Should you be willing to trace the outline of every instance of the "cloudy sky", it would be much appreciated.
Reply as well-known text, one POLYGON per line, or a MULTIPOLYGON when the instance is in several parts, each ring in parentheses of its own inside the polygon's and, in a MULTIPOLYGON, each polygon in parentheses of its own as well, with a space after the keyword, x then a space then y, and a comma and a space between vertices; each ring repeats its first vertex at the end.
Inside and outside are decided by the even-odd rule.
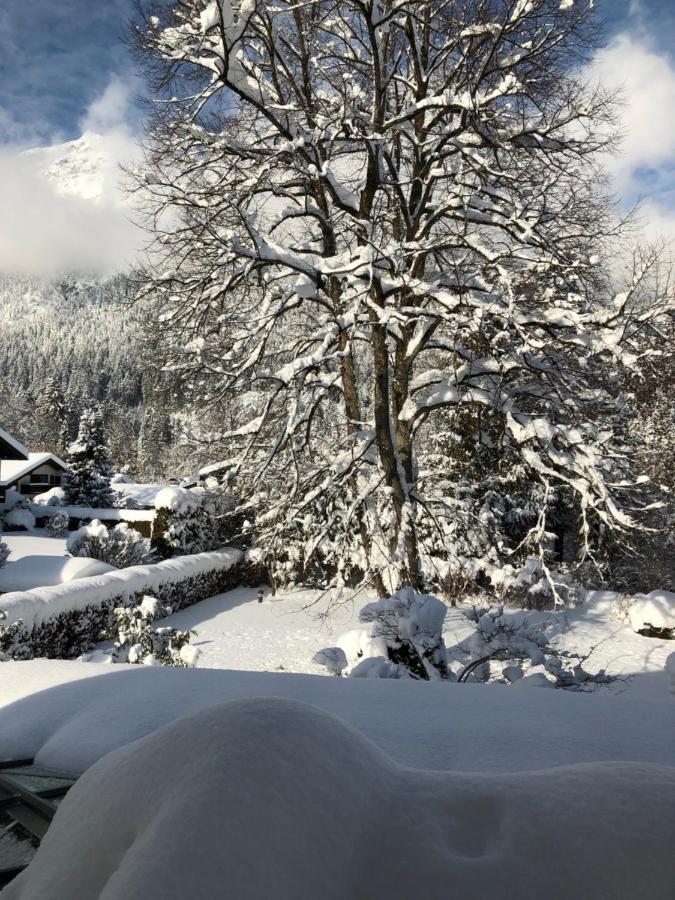
MULTIPOLYGON (((25 148, 56 144, 76 138, 87 130, 99 133, 116 158, 132 155, 141 120, 135 100, 139 87, 120 35, 133 6, 130 0, 0 0, 0 195, 6 198, 0 206, 0 269, 19 264, 27 268, 39 267, 42 258, 51 266, 55 257, 75 258, 80 252, 85 262, 94 261, 93 248, 96 244, 99 264, 102 245, 120 243, 127 249, 140 238, 126 222, 115 196, 105 197, 94 219, 85 202, 46 193, 19 152, 25 148), (27 240, 34 243, 26 254, 20 250, 27 240)), ((592 76, 623 87, 625 142, 622 155, 611 163, 613 182, 626 207, 640 200, 646 230, 651 237, 663 232, 675 238, 675 0, 595 0, 607 26, 608 43, 593 63, 592 76)), ((115 264, 115 249, 104 255, 106 264, 115 264)))

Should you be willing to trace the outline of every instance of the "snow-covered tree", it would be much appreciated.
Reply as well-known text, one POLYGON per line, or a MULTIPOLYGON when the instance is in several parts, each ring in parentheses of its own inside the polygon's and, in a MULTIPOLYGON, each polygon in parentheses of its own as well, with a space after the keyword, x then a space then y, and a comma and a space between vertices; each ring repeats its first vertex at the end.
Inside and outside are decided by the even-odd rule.
POLYGON ((100 508, 112 507, 114 503, 114 496, 110 486, 112 468, 105 441, 105 428, 100 407, 91 407, 84 412, 80 418, 78 435, 75 441, 69 445, 67 457, 68 469, 64 478, 65 501, 69 504, 100 508))
POLYGON ((613 107, 610 96, 580 83, 577 72, 594 34, 593 3, 548 0, 318 0, 305 4, 287 0, 182 0, 153 6, 135 29, 135 44, 165 102, 149 128, 147 161, 136 182, 156 230, 155 265, 147 271, 141 296, 154 306, 159 355, 193 400, 206 406, 237 396, 234 427, 220 437, 237 456, 236 472, 273 570, 306 578, 317 569, 336 583, 372 580, 383 597, 399 586, 441 581, 464 543, 483 539, 458 534, 457 519, 483 517, 486 546, 471 549, 489 576, 520 545, 540 555, 543 571, 553 536, 552 519, 561 491, 574 503, 582 553, 592 548, 594 522, 627 530, 633 522, 613 489, 625 457, 603 420, 613 398, 606 388, 607 368, 637 367, 654 339, 662 305, 649 276, 658 260, 642 257, 624 290, 616 294, 607 275, 607 251, 617 227, 595 159, 612 145, 613 107), (480 466, 491 478, 487 497, 480 466), (508 542, 498 534, 515 524, 508 542), (465 454, 464 471, 453 461, 465 454))
POLYGON ((47 380, 40 392, 36 411, 38 418, 42 436, 41 446, 52 452, 61 452, 66 448, 63 443, 64 431, 64 425, 66 418, 66 403, 64 394, 56 377, 52 375, 47 380))
POLYGON ((100 520, 95 520, 72 533, 68 539, 66 546, 68 553, 73 556, 94 558, 121 568, 152 562, 155 556, 148 538, 144 538, 141 534, 126 523, 120 523, 109 530, 100 520))
POLYGON ((110 633, 115 642, 113 658, 115 662, 150 665, 159 665, 181 667, 194 667, 199 656, 199 649, 190 645, 191 638, 197 634, 192 630, 178 630, 168 626, 157 626, 153 624, 157 619, 171 614, 171 608, 161 604, 157 599, 151 596, 145 596, 137 606, 115 608, 114 613, 115 624, 110 633))

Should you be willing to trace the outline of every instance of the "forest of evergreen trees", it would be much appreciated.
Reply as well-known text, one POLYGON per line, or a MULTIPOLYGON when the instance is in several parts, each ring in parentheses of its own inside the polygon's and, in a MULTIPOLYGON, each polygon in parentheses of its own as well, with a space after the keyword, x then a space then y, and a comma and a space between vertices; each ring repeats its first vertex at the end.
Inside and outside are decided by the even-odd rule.
POLYGON ((115 467, 143 480, 174 474, 186 474, 191 468, 178 451, 178 436, 171 417, 180 410, 178 398, 169 391, 161 375, 144 355, 136 313, 127 303, 129 293, 122 279, 102 280, 72 277, 53 280, 0 275, 0 320, 3 324, 0 346, 0 424, 34 450, 49 450, 64 454, 68 443, 75 438, 81 413, 93 404, 101 404, 105 415, 108 445, 115 467))

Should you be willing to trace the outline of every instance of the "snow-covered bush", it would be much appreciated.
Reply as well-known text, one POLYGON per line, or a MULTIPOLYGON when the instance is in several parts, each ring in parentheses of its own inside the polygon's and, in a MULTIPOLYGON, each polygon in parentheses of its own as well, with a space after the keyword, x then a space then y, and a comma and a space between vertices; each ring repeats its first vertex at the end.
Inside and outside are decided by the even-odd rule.
POLYGON ((318 651, 313 657, 313 662, 326 667, 330 674, 340 677, 349 664, 344 650, 340 647, 331 647, 318 651))
POLYGON ((648 594, 639 594, 619 597, 614 605, 613 611, 614 617, 621 621, 627 621, 635 632, 647 636, 666 638, 675 638, 675 593, 664 590, 655 590, 648 594))
POLYGON ((3 542, 0 536, 0 568, 2 568, 6 563, 11 551, 7 544, 3 542))
POLYGON ((503 606, 497 605, 487 608, 474 608, 467 612, 467 617, 476 624, 476 631, 463 646, 470 659, 455 675, 460 683, 472 680, 510 684, 520 683, 538 686, 564 688, 572 690, 587 690, 599 684, 606 684, 613 680, 602 671, 590 673, 583 669, 584 658, 557 651, 550 643, 555 627, 552 621, 534 621, 522 613, 505 614, 503 606))
POLYGON ((17 635, 21 632, 23 623, 20 619, 12 623, 8 626, 3 625, 6 618, 6 613, 0 609, 0 662, 5 661, 12 658, 10 651, 15 643, 17 635))
POLYGON ((349 655, 356 663, 349 672, 350 677, 413 678, 423 680, 438 679, 447 675, 447 655, 442 633, 447 607, 436 597, 417 593, 409 586, 388 597, 380 599, 363 607, 359 617, 362 623, 373 623, 368 632, 354 631, 342 636, 339 641, 344 646, 322 650, 314 656, 314 661, 326 666, 332 674, 341 674, 349 665, 349 655), (345 654, 345 646, 351 651, 345 654))
POLYGON ((122 492, 116 492, 114 503, 114 508, 133 510, 141 508, 136 498, 130 495, 125 494, 122 492))
POLYGON ((69 520, 68 514, 64 512, 60 512, 50 517, 45 524, 45 530, 49 536, 56 537, 62 537, 68 532, 69 520))
POLYGON ((4 526, 7 530, 18 531, 23 531, 32 530, 35 526, 36 522, 35 518, 30 509, 30 505, 26 499, 23 498, 4 514, 3 519, 4 526))
POLYGON ((56 486, 44 492, 33 497, 33 503, 40 506, 48 506, 52 507, 65 505, 65 492, 63 488, 58 486, 56 486))
POLYGON ((181 631, 168 627, 155 627, 154 623, 157 619, 171 614, 171 607, 162 605, 155 597, 145 595, 139 604, 131 607, 116 607, 113 612, 115 623, 110 636, 115 639, 114 661, 136 664, 186 667, 194 666, 199 655, 199 649, 190 646, 191 637, 197 633, 192 630, 181 631))
POLYGON ((82 526, 69 537, 66 546, 67 551, 73 556, 90 557, 121 568, 152 562, 155 556, 149 539, 145 538, 126 523, 120 523, 109 530, 100 520, 95 519, 90 524, 82 526))

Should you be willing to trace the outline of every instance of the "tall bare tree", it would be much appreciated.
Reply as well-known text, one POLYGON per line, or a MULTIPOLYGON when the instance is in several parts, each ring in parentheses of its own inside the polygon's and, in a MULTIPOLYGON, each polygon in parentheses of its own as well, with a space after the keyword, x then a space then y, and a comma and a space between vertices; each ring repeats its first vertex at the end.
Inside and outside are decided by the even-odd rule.
POLYGON ((143 11, 135 30, 136 49, 151 71, 156 97, 139 191, 145 193, 156 237, 154 266, 145 272, 141 296, 153 300, 159 352, 196 399, 207 404, 236 397, 237 426, 221 437, 231 443, 236 473, 248 484, 262 542, 287 570, 331 569, 338 580, 369 579, 382 591, 404 583, 420 588, 438 560, 420 535, 434 532, 438 558, 450 555, 456 501, 444 466, 426 453, 440 429, 449 436, 471 420, 476 455, 486 449, 517 464, 539 487, 540 504, 524 538, 542 547, 552 490, 559 484, 576 496, 586 550, 592 517, 622 528, 631 524, 609 489, 613 436, 595 422, 602 391, 598 370, 603 357, 617 366, 634 364, 661 306, 645 300, 645 270, 619 298, 609 290, 604 265, 616 224, 594 159, 611 144, 612 98, 582 85, 576 73, 591 44, 593 3, 548 0, 176 0, 143 11))

